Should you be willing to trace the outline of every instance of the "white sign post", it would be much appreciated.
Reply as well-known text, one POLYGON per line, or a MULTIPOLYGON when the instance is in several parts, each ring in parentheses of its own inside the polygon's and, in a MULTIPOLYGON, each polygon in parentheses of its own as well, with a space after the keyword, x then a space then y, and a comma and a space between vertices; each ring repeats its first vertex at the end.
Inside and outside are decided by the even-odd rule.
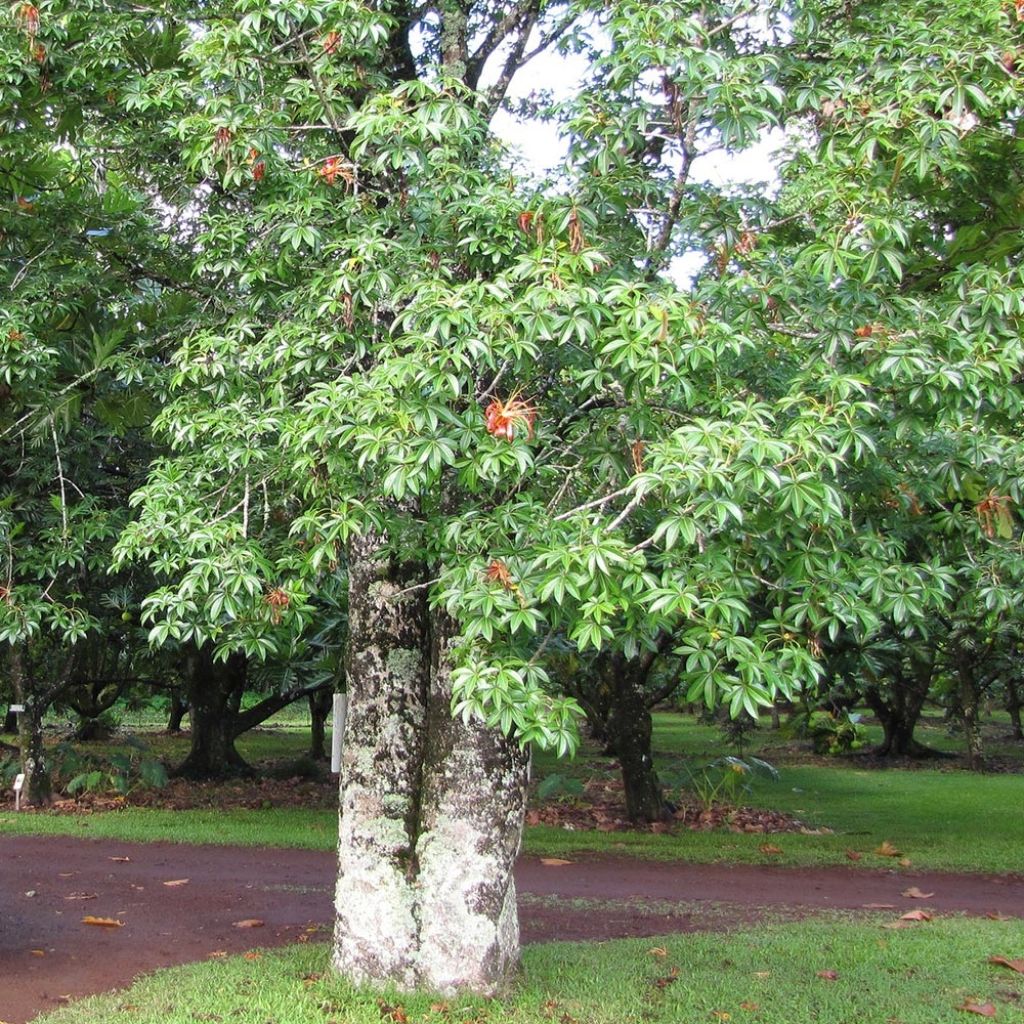
POLYGON ((14 794, 15 796, 15 810, 20 812, 20 798, 24 783, 25 777, 24 773, 19 773, 15 778, 13 785, 14 794))
POLYGON ((334 693, 333 698, 333 719, 331 765, 331 772, 336 774, 340 772, 344 730, 347 713, 347 693, 334 693))

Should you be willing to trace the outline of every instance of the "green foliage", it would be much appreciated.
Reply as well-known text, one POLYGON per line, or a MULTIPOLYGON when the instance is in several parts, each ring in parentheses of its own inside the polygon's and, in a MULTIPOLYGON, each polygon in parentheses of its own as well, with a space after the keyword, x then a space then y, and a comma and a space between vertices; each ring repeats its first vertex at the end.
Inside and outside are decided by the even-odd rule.
MULTIPOLYGON (((29 645, 52 667, 78 643, 123 637, 134 659, 143 646, 214 645, 220 658, 240 649, 255 660, 302 658, 344 592, 347 539, 372 528, 422 569, 433 599, 459 626, 453 711, 567 754, 575 750, 579 707, 550 679, 545 653, 565 643, 582 653, 666 650, 681 662, 686 699, 749 716, 822 682, 830 648, 842 642, 866 680, 887 644, 927 647, 947 673, 987 650, 1003 665, 1019 640, 1022 338, 1019 87, 1015 66, 1022 26, 1000 1, 901 4, 899 20, 874 0, 841 9, 833 0, 758 3, 756 13, 732 2, 470 4, 462 30, 452 9, 426 17, 404 4, 236 0, 208 18, 182 3, 121 9, 51 0, 32 32, 10 12, 0 46, 0 116, 12 148, 0 176, 11 198, 2 246, 9 301, 0 320, 0 426, 9 490, 0 495, 0 640, 29 645), (530 36, 584 57, 586 69, 572 98, 557 104, 539 90, 519 104, 524 114, 562 127, 569 151, 545 179, 524 174, 491 126, 530 36), (738 152, 781 129, 778 185, 728 185, 703 172, 720 150, 738 152), (128 587, 145 633, 112 622, 102 593, 128 587)), ((969 681, 977 692, 994 685, 995 669, 969 681)))
POLYGON ((849 753, 864 746, 867 740, 866 731, 861 722, 861 715, 847 711, 831 712, 819 710, 808 710, 802 715, 794 718, 791 726, 796 734, 811 739, 815 753, 833 755, 849 753))
POLYGON ((692 791, 706 811, 712 809, 717 803, 735 807, 742 798, 750 794, 756 780, 778 781, 779 773, 775 767, 764 760, 751 756, 743 758, 727 755, 688 772, 688 788, 692 791))
POLYGON ((111 793, 125 797, 139 789, 148 788, 161 789, 168 783, 168 777, 163 763, 152 755, 147 744, 135 737, 126 738, 127 751, 103 756, 90 752, 84 752, 68 743, 61 743, 54 752, 56 783, 71 797, 86 793, 111 793))

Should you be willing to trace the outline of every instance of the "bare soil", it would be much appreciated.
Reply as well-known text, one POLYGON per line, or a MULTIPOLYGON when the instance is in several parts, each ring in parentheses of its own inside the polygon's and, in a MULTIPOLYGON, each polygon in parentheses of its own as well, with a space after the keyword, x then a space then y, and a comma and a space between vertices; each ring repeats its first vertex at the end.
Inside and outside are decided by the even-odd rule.
MULTIPOLYGON (((0 837, 0 1022, 19 1024, 70 999, 128 985, 138 974, 174 964, 239 953, 254 947, 320 940, 329 936, 335 864, 333 855, 315 851, 103 842, 62 837, 0 837), (117 925, 84 924, 86 916, 121 922, 117 925)), ((947 874, 845 869, 791 869, 768 866, 695 865, 601 858, 559 864, 524 857, 516 869, 524 941, 591 940, 729 928, 767 915, 801 916, 825 909, 877 911, 895 917, 910 909, 1024 917, 1024 876, 960 876, 947 874), (901 895, 911 887, 932 895, 924 900, 901 895)))

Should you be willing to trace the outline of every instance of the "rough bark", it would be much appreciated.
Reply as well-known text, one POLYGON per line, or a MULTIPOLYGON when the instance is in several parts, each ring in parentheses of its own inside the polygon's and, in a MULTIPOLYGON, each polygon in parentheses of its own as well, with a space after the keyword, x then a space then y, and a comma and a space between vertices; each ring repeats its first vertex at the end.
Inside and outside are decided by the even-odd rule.
POLYGON ((518 918, 512 869, 519 849, 526 804, 530 757, 514 740, 473 720, 467 723, 451 715, 452 694, 448 653, 451 625, 442 614, 435 618, 434 651, 428 709, 428 744, 424 766, 419 835, 416 849, 419 895, 419 977, 422 984, 447 994, 463 989, 494 994, 516 975, 520 963, 518 918))
POLYGON ((474 721, 452 720, 447 624, 433 632, 424 589, 415 586, 426 578, 423 566, 390 559, 381 536, 354 538, 349 545, 349 646, 346 664, 349 702, 342 767, 334 967, 354 983, 428 989, 450 994, 464 989, 491 994, 503 988, 519 963, 518 925, 511 869, 518 849, 525 807, 528 759, 515 742, 474 721))
POLYGON ((430 671, 428 617, 424 590, 398 593, 421 579, 419 565, 401 565, 385 557, 385 539, 373 534, 349 541, 349 645, 346 664, 349 697, 341 775, 341 813, 339 833, 339 875, 336 893, 336 921, 333 960, 336 969, 356 984, 394 984, 404 989, 417 985, 418 924, 414 860, 425 737, 426 710, 430 671))

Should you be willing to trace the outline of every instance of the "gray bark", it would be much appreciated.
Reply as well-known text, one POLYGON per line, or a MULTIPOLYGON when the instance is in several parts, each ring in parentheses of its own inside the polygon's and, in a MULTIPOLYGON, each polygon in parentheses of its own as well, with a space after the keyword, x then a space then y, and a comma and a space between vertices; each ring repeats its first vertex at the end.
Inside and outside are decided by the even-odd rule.
POLYGON ((520 840, 526 793, 527 757, 513 742, 476 722, 452 721, 446 627, 433 637, 425 589, 407 590, 425 578, 423 567, 389 558, 382 536, 365 536, 349 542, 349 650, 346 664, 349 700, 341 776, 341 814, 333 964, 353 983, 435 990, 449 995, 464 989, 486 993, 498 992, 519 965, 518 927, 511 871, 520 840))

